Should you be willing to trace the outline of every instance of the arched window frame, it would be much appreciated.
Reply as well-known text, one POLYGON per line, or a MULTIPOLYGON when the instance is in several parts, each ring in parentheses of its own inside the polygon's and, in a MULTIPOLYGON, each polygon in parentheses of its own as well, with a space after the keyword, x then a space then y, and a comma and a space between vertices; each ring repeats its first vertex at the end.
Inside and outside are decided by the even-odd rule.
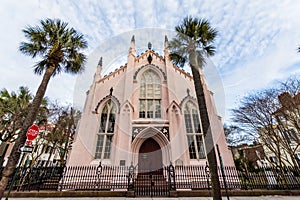
POLYGON ((110 159, 112 146, 113 138, 114 134, 115 126, 117 111, 117 107, 115 103, 110 99, 106 101, 102 109, 100 116, 100 121, 99 128, 97 134, 96 142, 95 159, 102 159, 100 160, 106 159, 110 159))
POLYGON ((197 107, 195 103, 191 101, 187 101, 184 106, 184 116, 187 139, 190 159, 198 159, 196 160, 202 159, 206 159, 206 155, 205 148, 203 133, 201 124, 200 117, 197 107))
POLYGON ((151 69, 147 69, 141 75, 140 80, 140 84, 139 105, 139 118, 160 118, 162 117, 161 108, 161 92, 162 94, 161 87, 161 78, 157 72, 155 70, 151 69))

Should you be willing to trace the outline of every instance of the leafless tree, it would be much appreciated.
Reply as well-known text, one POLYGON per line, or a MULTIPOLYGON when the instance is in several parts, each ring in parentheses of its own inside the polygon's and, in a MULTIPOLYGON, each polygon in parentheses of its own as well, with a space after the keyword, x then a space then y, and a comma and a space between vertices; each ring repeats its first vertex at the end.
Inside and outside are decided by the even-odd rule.
POLYGON ((300 96, 299 92, 300 84, 300 80, 299 82, 295 75, 284 82, 281 82, 274 88, 265 89, 261 91, 255 92, 244 97, 240 102, 240 106, 232 110, 232 120, 234 124, 242 129, 241 133, 247 135, 254 140, 259 140, 270 152, 274 153, 278 160, 277 165, 282 168, 287 164, 294 166, 297 166, 297 158, 295 154, 299 147, 300 120, 300 96))

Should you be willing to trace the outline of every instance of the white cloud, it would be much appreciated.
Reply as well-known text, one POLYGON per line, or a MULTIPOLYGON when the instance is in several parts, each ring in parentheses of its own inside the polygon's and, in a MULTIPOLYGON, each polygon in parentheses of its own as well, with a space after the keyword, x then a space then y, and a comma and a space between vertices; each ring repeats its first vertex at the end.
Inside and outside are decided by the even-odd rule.
MULTIPOLYGON (((2 0, 0 10, 1 15, 0 22, 5 31, 0 32, 0 42, 2 47, 0 51, 1 72, 0 87, 5 87, 11 90, 15 90, 21 85, 27 85, 34 92, 39 84, 40 77, 34 76, 31 67, 34 63, 31 59, 20 54, 17 50, 20 41, 24 40, 21 29, 28 25, 36 25, 41 18, 60 18, 65 21, 85 35, 89 43, 89 48, 87 52, 91 52, 104 42, 116 35, 139 28, 151 27, 173 29, 185 16, 204 17, 210 21, 212 26, 216 27, 219 31, 219 36, 216 41, 217 53, 212 59, 219 70, 223 79, 226 93, 227 106, 232 107, 237 96, 245 93, 250 90, 263 87, 270 83, 274 79, 289 75, 284 73, 289 66, 289 73, 300 71, 295 66, 299 61, 300 55, 296 53, 296 48, 300 41, 300 23, 299 18, 300 2, 291 0, 275 0, 271 2, 263 0, 242 1, 228 0, 211 1, 183 0, 177 1, 167 0, 162 2, 157 0, 139 1, 135 0, 127 1, 113 1, 109 0, 101 1, 96 0, 76 1, 68 0, 62 1, 42 0, 29 0, 25 1, 11 0, 2 0)), ((47 95, 57 99, 72 101, 69 97, 73 95, 74 77, 61 75, 50 82, 47 95), (61 83, 67 86, 63 88, 61 83)))

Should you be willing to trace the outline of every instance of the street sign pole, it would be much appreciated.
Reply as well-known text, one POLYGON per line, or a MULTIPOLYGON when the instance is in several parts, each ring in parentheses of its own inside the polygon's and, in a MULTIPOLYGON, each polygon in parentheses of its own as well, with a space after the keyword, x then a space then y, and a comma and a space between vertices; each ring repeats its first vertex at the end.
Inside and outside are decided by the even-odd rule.
POLYGON ((19 158, 18 164, 19 163, 16 168, 11 182, 8 192, 6 196, 5 200, 8 200, 8 198, 12 189, 14 183, 16 178, 16 176, 18 173, 19 170, 20 172, 20 166, 22 161, 24 157, 24 153, 22 152, 21 151, 22 156, 20 160, 19 158))
POLYGON ((30 127, 29 128, 26 134, 27 138, 26 144, 22 147, 19 148, 19 152, 22 154, 21 159, 19 159, 17 167, 15 172, 14 173, 9 189, 9 190, 5 199, 6 200, 8 200, 8 198, 12 189, 14 183, 16 178, 16 175, 20 169, 21 165, 26 154, 27 153, 32 153, 34 147, 32 145, 32 140, 33 140, 37 137, 39 132, 39 127, 35 124, 30 127))

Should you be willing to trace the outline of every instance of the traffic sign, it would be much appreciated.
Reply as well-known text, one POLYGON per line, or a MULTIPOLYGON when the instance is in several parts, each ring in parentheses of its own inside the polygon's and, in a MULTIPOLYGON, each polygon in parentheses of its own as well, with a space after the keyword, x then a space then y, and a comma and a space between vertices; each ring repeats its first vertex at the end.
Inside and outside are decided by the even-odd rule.
POLYGON ((26 144, 31 145, 32 145, 32 140, 33 140, 37 137, 39 132, 39 128, 38 126, 34 124, 35 125, 30 126, 26 134, 27 138, 26 144))
POLYGON ((32 153, 34 148, 35 147, 31 146, 26 145, 20 148, 21 152, 32 153))

